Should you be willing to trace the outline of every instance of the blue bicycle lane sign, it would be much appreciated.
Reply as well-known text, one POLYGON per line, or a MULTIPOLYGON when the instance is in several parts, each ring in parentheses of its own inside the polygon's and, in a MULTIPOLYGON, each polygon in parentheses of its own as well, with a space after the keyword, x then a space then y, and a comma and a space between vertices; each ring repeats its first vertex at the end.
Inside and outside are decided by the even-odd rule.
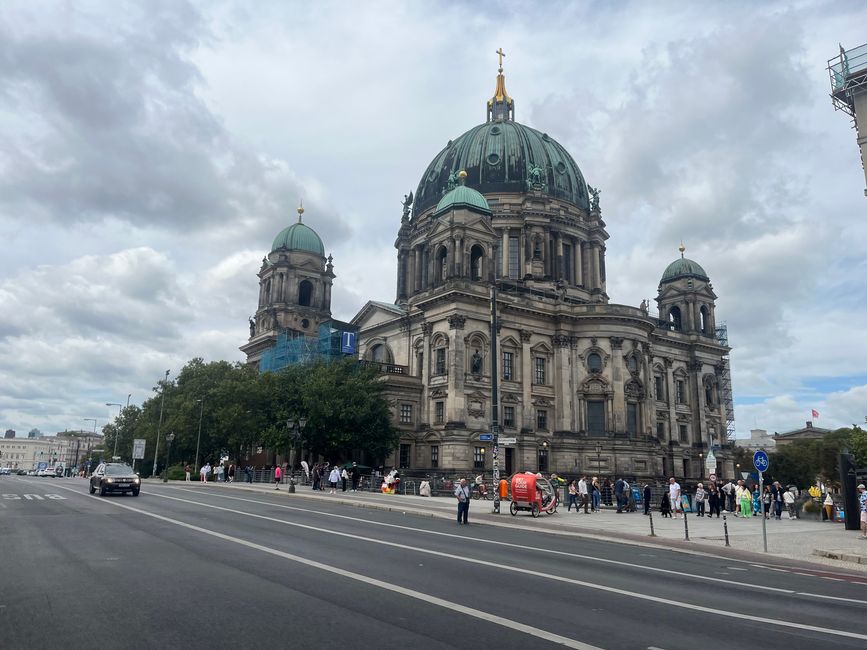
POLYGON ((759 450, 754 453, 753 462, 755 467, 759 472, 763 472, 767 471, 769 464, 768 454, 763 450, 759 450))

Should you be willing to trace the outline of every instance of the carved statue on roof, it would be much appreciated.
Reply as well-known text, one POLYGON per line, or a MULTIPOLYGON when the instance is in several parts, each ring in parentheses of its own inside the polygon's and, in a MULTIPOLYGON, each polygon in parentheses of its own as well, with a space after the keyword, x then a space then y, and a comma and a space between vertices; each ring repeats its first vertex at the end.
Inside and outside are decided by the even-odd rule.
POLYGON ((414 198, 412 190, 408 195, 405 195, 402 203, 403 209, 402 219, 406 221, 409 217, 411 208, 414 198))
POLYGON ((545 186, 544 176, 544 172, 543 168, 531 162, 528 166, 527 178, 526 182, 528 191, 535 189, 540 189, 544 190, 545 186))
POLYGON ((453 172, 449 174, 446 187, 446 192, 450 191, 454 189, 458 186, 459 182, 458 172, 453 172))
POLYGON ((255 334, 255 322, 254 320, 251 316, 249 319, 250 337, 252 338, 255 334))
POLYGON ((592 211, 599 211, 599 197, 601 193, 601 190, 588 185, 588 191, 590 195, 590 206, 592 211))

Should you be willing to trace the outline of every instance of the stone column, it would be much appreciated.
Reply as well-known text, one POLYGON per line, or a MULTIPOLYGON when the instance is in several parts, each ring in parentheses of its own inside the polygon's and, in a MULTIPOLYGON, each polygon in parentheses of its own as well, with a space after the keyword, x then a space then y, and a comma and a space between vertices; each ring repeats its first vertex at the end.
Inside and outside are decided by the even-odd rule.
POLYGON ((668 399, 669 417, 669 440, 679 440, 679 435, 677 418, 676 413, 676 390, 673 372, 673 361, 669 358, 664 358, 665 370, 666 391, 668 399))
POLYGON ((406 289, 408 269, 407 268, 407 253, 405 249, 398 249, 398 266, 397 289, 397 296, 398 300, 402 300, 406 298, 406 289))
POLYGON ((533 372, 530 345, 532 333, 527 330, 520 330, 520 336, 522 344, 521 353, 521 370, 522 400, 521 427, 532 430, 536 428, 533 419, 533 414, 531 390, 533 377, 533 372))
POLYGON ((466 319, 464 315, 456 314, 448 317, 451 341, 450 346, 451 358, 447 360, 448 368, 448 394, 446 406, 446 422, 464 422, 465 398, 464 394, 465 372, 465 345, 463 331, 466 319))
POLYGON ((555 391, 555 397, 554 430, 567 431, 574 430, 572 426, 573 398, 573 392, 571 378, 570 337, 566 335, 555 335, 552 339, 554 354, 552 373, 553 384, 555 391))
POLYGON ((582 286, 584 285, 583 250, 583 242, 576 238, 574 243, 575 259, 575 283, 582 286))
POLYGON ((560 232, 555 232, 555 247, 556 253, 555 258, 556 270, 551 274, 553 279, 557 280, 562 278, 564 269, 563 246, 562 236, 560 232))
POLYGON ((424 322, 421 326, 423 338, 423 361, 421 370, 422 388, 422 393, 421 406, 422 412, 420 415, 428 425, 432 424, 432 412, 431 414, 432 401, 429 396, 430 369, 432 361, 431 356, 431 335, 433 328, 432 323, 424 322))
POLYGON ((504 227, 502 237, 501 259, 502 267, 502 277, 506 278, 510 278, 509 261, 509 229, 504 227))
POLYGON ((610 337, 611 351, 611 375, 613 391, 613 414, 614 418, 612 430, 622 432, 626 430, 626 408, 624 386, 628 373, 623 366, 622 349, 623 341, 623 337, 610 337))

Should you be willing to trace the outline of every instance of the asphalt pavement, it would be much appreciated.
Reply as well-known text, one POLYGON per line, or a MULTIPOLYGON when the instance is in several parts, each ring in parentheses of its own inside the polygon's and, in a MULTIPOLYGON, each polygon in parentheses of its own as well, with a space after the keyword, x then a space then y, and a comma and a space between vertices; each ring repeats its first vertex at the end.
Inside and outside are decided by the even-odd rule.
POLYGON ((546 532, 526 527, 477 523, 462 527, 448 518, 392 508, 362 508, 328 499, 290 498, 284 492, 226 486, 145 483, 140 496, 89 496, 84 480, 3 477, 0 494, 0 648, 29 648, 54 642, 72 648, 109 644, 134 648, 263 646, 280 648, 349 647, 444 648, 691 648, 729 644, 795 648, 866 647, 867 578, 842 572, 785 570, 770 563, 546 532))

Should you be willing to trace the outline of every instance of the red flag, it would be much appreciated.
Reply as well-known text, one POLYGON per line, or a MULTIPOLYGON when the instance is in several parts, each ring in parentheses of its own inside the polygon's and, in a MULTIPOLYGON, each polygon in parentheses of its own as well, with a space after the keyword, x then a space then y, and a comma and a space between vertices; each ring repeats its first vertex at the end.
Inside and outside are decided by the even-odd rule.
POLYGON ((819 412, 814 409, 811 410, 812 416, 814 418, 818 418, 819 416, 819 412))

